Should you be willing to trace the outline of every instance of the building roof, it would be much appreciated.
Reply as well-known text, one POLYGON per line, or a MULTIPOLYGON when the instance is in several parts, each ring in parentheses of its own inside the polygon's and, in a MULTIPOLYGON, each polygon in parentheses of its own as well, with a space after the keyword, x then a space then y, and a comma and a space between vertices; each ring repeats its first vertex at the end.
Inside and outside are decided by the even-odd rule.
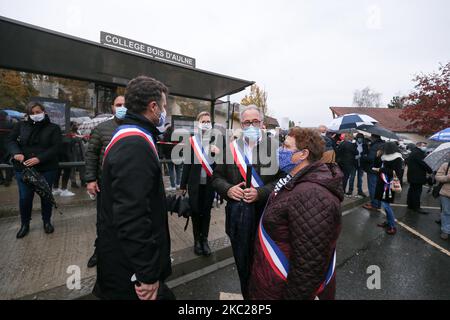
POLYGON ((265 121, 267 126, 279 127, 279 123, 277 119, 269 116, 265 116, 265 121))
POLYGON ((150 75, 164 83, 169 89, 171 95, 210 101, 214 101, 221 97, 239 92, 255 82, 240 79, 194 68, 186 67, 172 63, 154 59, 149 57, 60 33, 35 26, 0 16, 0 43, 4 44, 1 49, 0 60, 0 68, 43 74, 99 83, 114 86, 126 86, 129 80, 139 75, 150 75))
POLYGON ((400 118, 400 114, 402 113, 402 109, 379 108, 357 107, 330 107, 334 118, 347 114, 351 113, 355 113, 364 114, 369 116, 377 120, 379 125, 394 132, 414 133, 418 131, 416 130, 407 128, 407 126, 411 124, 411 122, 404 120, 400 118))

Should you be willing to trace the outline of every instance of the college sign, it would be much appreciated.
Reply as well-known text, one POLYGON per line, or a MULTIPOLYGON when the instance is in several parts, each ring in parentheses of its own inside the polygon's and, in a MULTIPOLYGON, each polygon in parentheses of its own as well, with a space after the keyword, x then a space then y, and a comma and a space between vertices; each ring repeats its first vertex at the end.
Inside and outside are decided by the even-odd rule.
POLYGON ((195 68, 195 59, 176 53, 163 49, 140 42, 116 35, 101 31, 100 38, 101 44, 112 46, 129 50, 142 54, 146 55, 153 58, 165 61, 179 64, 185 66, 195 68))

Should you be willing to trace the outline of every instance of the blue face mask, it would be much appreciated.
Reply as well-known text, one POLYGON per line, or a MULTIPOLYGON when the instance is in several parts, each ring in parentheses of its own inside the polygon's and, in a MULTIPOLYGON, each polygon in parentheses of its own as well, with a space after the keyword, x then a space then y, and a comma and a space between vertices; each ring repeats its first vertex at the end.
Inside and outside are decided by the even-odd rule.
POLYGON ((122 120, 120 119, 124 119, 127 111, 127 108, 123 106, 119 107, 116 107, 116 111, 115 114, 116 118, 122 120))
POLYGON ((302 160, 301 160, 297 162, 292 162, 292 156, 296 153, 301 151, 293 151, 285 149, 281 147, 278 149, 278 153, 279 169, 288 174, 299 164, 304 161, 302 160))
POLYGON ((255 127, 253 125, 249 127, 244 129, 243 133, 245 138, 246 138, 251 141, 256 141, 259 139, 260 135, 260 129, 255 127))
POLYGON ((159 122, 157 126, 160 127, 164 125, 166 121, 166 116, 167 114, 165 109, 160 115, 159 120, 159 122))

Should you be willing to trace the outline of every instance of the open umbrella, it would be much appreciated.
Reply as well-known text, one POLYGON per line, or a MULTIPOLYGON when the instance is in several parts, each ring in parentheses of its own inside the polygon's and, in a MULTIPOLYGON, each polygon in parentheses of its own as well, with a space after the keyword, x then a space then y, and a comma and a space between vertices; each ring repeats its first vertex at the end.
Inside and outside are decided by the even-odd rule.
POLYGON ((5 109, 7 110, 2 110, 7 113, 9 117, 14 118, 20 120, 21 120, 25 117, 25 113, 20 112, 15 110, 5 109))
POLYGON ((435 134, 428 139, 441 142, 450 142, 450 128, 447 128, 435 134))
POLYGON ((443 144, 442 144, 424 159, 424 160, 430 167, 433 171, 437 171, 444 162, 449 162, 450 160, 450 143, 445 143, 443 144))
POLYGON ((373 134, 384 137, 389 139, 400 140, 400 138, 393 132, 387 129, 377 125, 368 125, 364 124, 357 127, 356 129, 359 130, 373 134))
POLYGON ((350 129, 354 129, 359 126, 365 124, 369 126, 379 122, 372 117, 362 114, 351 113, 353 114, 347 114, 343 116, 336 118, 329 124, 328 129, 335 132, 350 129))

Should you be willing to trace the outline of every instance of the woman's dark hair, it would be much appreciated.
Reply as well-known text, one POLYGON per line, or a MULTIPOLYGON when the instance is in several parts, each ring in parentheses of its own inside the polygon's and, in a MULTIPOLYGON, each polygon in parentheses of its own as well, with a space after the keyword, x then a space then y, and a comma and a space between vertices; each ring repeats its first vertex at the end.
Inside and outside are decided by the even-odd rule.
POLYGON ((321 159, 325 150, 325 143, 319 133, 315 129, 311 129, 296 127, 292 127, 289 131, 287 135, 295 138, 296 143, 296 147, 298 150, 302 150, 306 149, 309 150, 309 154, 308 159, 309 161, 313 162, 317 161, 321 159))
POLYGON ((399 152, 399 150, 398 145, 394 142, 388 142, 384 144, 383 151, 384 155, 388 155, 393 154, 399 152))
POLYGON ((27 115, 31 115, 32 109, 36 107, 38 107, 43 111, 45 111, 45 107, 40 103, 35 101, 30 101, 27 105, 25 109, 27 115))
POLYGON ((164 84, 157 80, 150 77, 144 76, 139 76, 139 77, 132 79, 128 84, 126 88, 125 98, 126 104, 127 109, 131 111, 139 114, 144 112, 150 102, 155 101, 161 108, 161 104, 163 92, 167 97, 168 93, 168 88, 164 84))

